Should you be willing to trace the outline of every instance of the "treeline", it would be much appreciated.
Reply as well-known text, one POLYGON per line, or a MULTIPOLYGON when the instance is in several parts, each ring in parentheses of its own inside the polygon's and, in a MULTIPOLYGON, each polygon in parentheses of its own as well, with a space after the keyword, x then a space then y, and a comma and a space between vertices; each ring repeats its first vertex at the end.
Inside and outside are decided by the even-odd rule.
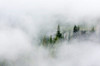
POLYGON ((78 25, 79 26, 75 25, 73 27, 72 32, 68 32, 62 33, 61 34, 60 25, 59 26, 58 24, 56 33, 53 37, 53 35, 48 36, 50 37, 44 36, 42 39, 42 44, 45 45, 51 44, 52 45, 58 42, 60 42, 64 40, 69 41, 74 37, 78 36, 79 35, 84 35, 88 33, 94 33, 95 31, 95 27, 93 27, 89 30, 84 29, 86 30, 82 30, 80 26, 78 25), (68 35, 68 33, 69 33, 69 34, 68 35), (71 36, 71 34, 72 34, 72 35, 71 36))

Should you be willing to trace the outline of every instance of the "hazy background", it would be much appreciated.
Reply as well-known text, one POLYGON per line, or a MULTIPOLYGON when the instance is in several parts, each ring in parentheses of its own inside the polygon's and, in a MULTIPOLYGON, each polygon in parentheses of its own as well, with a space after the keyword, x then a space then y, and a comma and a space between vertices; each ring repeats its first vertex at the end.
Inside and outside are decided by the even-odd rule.
POLYGON ((71 42, 72 43, 67 43, 66 41, 60 44, 59 43, 57 47, 56 45, 54 50, 53 48, 54 57, 53 55, 51 55, 52 50, 47 49, 42 46, 38 46, 39 44, 39 36, 45 34, 46 32, 54 30, 58 24, 86 24, 90 26, 93 25, 98 24, 98 27, 99 25, 100 17, 100 1, 98 0, 0 0, 0 66, 100 66, 100 62, 99 64, 100 59, 100 55, 99 32, 99 27, 98 28, 97 26, 98 30, 95 32, 98 32, 98 35, 91 37, 91 40, 83 41, 80 42, 76 40, 71 42))

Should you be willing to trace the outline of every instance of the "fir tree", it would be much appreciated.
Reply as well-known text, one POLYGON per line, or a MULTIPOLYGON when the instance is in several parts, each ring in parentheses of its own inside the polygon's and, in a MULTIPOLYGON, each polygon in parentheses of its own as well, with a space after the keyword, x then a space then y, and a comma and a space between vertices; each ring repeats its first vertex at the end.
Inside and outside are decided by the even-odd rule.
POLYGON ((62 35, 60 31, 60 26, 58 24, 56 36, 54 39, 54 43, 58 40, 62 38, 62 35))
POLYGON ((79 31, 80 29, 79 25, 77 28, 76 24, 73 29, 74 34, 75 33, 79 31))
POLYGON ((60 32, 60 26, 58 25, 56 36, 56 37, 61 38, 62 38, 62 34, 60 32))

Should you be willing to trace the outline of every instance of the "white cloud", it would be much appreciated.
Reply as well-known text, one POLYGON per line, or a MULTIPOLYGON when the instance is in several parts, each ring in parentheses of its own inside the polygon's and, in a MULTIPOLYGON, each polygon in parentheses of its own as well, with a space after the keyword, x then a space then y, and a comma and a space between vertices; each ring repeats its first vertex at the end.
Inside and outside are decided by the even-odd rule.
MULTIPOLYGON (((100 14, 100 7, 99 0, 0 0, 0 58, 6 58, 9 60, 6 62, 10 63, 11 61, 11 65, 7 65, 10 66, 33 66, 67 66, 65 65, 72 66, 92 66, 92 65, 96 66, 100 65, 100 63, 97 61, 100 61, 100 57, 99 59, 100 54, 99 50, 100 50, 99 42, 89 42, 91 41, 85 42, 79 42, 77 41, 72 43, 68 45, 65 44, 68 42, 63 43, 62 42, 60 47, 57 46, 54 54, 57 54, 54 56, 53 57, 50 53, 50 51, 53 51, 40 46, 36 46, 39 42, 38 36, 45 33, 45 31, 53 30, 53 29, 55 30, 58 22, 57 21, 61 20, 61 23, 65 23, 65 22, 73 24, 76 23, 82 23, 82 21, 86 21, 90 25, 91 23, 95 24, 97 21, 99 24, 99 19, 98 21, 100 14), (13 61, 10 60, 13 59, 13 61)), ((98 39, 93 37, 94 39, 94 40, 98 39)), ((0 63, 2 61, 1 59, 0 63)), ((97 31, 98 33, 98 30, 97 31)))

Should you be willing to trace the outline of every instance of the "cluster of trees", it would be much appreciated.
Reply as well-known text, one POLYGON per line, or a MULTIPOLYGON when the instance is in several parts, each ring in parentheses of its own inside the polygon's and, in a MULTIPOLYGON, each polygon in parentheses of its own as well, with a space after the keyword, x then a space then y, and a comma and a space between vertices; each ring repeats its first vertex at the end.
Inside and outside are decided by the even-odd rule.
POLYGON ((58 24, 56 35, 53 39, 52 34, 49 39, 48 37, 47 39, 46 35, 43 39, 43 44, 49 44, 47 43, 53 44, 57 42, 57 41, 62 39, 63 37, 61 32, 60 31, 60 26, 58 24))
MULTIPOLYGON (((45 36, 43 39, 42 43, 45 44, 55 44, 55 43, 64 39, 64 37, 60 30, 60 26, 58 25, 55 37, 53 39, 52 35, 48 38, 45 36)), ((87 30, 82 31, 80 30, 80 26, 78 26, 74 25, 73 30, 73 35, 75 35, 80 32, 85 33, 86 31, 87 30)), ((94 32, 95 30, 95 28, 93 27, 90 32, 94 32)), ((71 38, 70 36, 69 38, 71 38)))

